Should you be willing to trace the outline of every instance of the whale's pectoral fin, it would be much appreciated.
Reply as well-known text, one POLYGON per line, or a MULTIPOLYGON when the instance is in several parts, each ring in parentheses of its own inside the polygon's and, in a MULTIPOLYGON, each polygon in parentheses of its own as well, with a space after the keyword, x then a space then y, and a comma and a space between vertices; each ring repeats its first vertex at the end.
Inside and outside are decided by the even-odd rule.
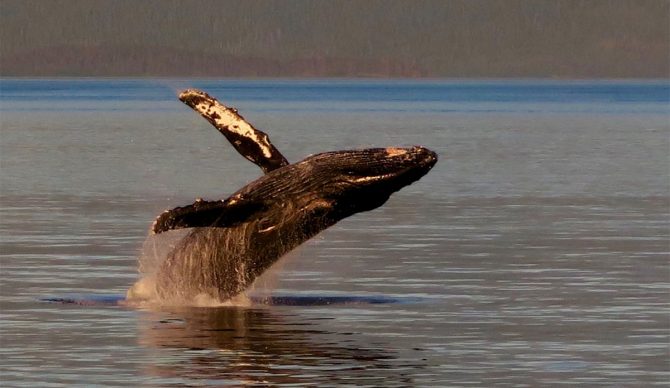
POLYGON ((151 231, 156 234, 175 229, 199 227, 230 227, 244 222, 255 215, 258 212, 267 208, 266 203, 239 200, 234 197, 224 201, 211 201, 197 200, 193 204, 182 207, 178 207, 164 212, 156 219, 151 228, 151 231))
POLYGON ((216 99, 201 91, 194 89, 189 89, 184 91, 179 95, 179 99, 187 105, 198 112, 225 136, 240 154, 257 165, 266 173, 289 164, 285 157, 274 147, 265 133, 255 128, 237 113, 236 109, 227 107, 220 103, 216 99))

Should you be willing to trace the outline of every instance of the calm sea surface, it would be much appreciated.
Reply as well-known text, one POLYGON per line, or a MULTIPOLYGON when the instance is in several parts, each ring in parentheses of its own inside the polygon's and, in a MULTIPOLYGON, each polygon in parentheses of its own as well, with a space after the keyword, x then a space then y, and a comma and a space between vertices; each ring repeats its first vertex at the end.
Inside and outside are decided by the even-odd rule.
POLYGON ((0 298, 0 386, 327 386, 331 385, 412 387, 516 385, 648 386, 670 382, 670 84, 666 81, 480 81, 106 80, 1 80, 0 85, 0 298), (441 160, 427 176, 393 196, 384 207, 343 220, 286 257, 258 282, 251 295, 272 295, 274 303, 243 307, 136 309, 113 303, 137 278, 137 260, 153 218, 164 209, 192 202, 194 198, 221 199, 260 175, 260 169, 239 156, 218 132, 175 98, 177 91, 198 86, 238 110, 267 134, 291 162, 313 153, 347 148, 422 144, 438 152, 441 160), (48 302, 47 298, 77 300, 79 304, 48 302))

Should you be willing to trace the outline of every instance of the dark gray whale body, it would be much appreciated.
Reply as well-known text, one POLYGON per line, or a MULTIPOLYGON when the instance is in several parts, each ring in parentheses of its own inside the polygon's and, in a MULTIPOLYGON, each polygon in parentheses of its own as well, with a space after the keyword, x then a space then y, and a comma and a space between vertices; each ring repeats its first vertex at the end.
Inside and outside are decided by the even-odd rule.
POLYGON ((233 110, 222 105, 206 94, 198 91, 188 90, 180 95, 180 99, 199 112, 224 134, 241 154, 261 167, 266 174, 242 188, 227 199, 219 201, 198 200, 193 204, 164 212, 152 226, 152 232, 158 233, 181 228, 194 228, 168 255, 156 274, 150 291, 140 290, 139 283, 128 292, 128 299, 152 298, 171 303, 188 303, 202 296, 224 301, 238 295, 250 286, 255 279, 285 254, 310 238, 348 216, 377 208, 385 203, 391 194, 421 178, 433 167, 437 160, 435 153, 423 147, 399 148, 377 148, 328 152, 314 155, 290 165, 269 141, 267 135, 255 129, 233 110))

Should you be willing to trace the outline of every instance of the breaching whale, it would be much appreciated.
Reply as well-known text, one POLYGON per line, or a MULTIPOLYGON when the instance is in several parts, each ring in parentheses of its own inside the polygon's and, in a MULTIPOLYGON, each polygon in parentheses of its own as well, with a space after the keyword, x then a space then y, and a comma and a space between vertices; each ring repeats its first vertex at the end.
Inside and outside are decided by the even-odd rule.
POLYGON ((241 293, 251 285, 255 279, 285 254, 310 238, 341 220, 356 213, 372 210, 384 204, 391 194, 421 178, 436 164, 437 156, 434 152, 419 146, 404 148, 397 147, 334 151, 312 155, 297 163, 289 164, 285 157, 274 147, 266 134, 256 129, 232 108, 228 108, 204 92, 191 89, 181 93, 179 99, 198 112, 218 129, 231 143, 240 154, 260 167, 266 173, 225 199, 213 201, 197 200, 192 204, 165 211, 153 223, 150 233, 162 233, 173 229, 192 228, 167 256, 150 282, 140 280, 127 293, 127 300, 149 299, 167 303, 187 304, 203 296, 220 301, 225 301, 241 293))

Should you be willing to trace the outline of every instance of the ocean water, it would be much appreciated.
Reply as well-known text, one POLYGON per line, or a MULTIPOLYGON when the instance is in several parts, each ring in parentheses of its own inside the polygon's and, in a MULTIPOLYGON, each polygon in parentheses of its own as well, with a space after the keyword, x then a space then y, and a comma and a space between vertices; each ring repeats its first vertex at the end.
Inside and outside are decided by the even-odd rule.
POLYGON ((0 79, 0 381, 2 386, 389 386, 647 386, 667 384, 670 379, 670 89, 669 81, 405 81, 347 80, 0 79), (425 145, 438 153, 441 160, 425 178, 395 194, 384 207, 346 219, 288 255, 259 280, 249 295, 271 295, 270 303, 214 308, 134 308, 114 303, 138 277, 137 264, 151 221, 164 209, 193 202, 193 198, 221 199, 262 174, 258 168, 240 157, 218 132, 175 98, 178 90, 198 86, 231 106, 266 133, 291 162, 321 151, 377 146, 425 145))

